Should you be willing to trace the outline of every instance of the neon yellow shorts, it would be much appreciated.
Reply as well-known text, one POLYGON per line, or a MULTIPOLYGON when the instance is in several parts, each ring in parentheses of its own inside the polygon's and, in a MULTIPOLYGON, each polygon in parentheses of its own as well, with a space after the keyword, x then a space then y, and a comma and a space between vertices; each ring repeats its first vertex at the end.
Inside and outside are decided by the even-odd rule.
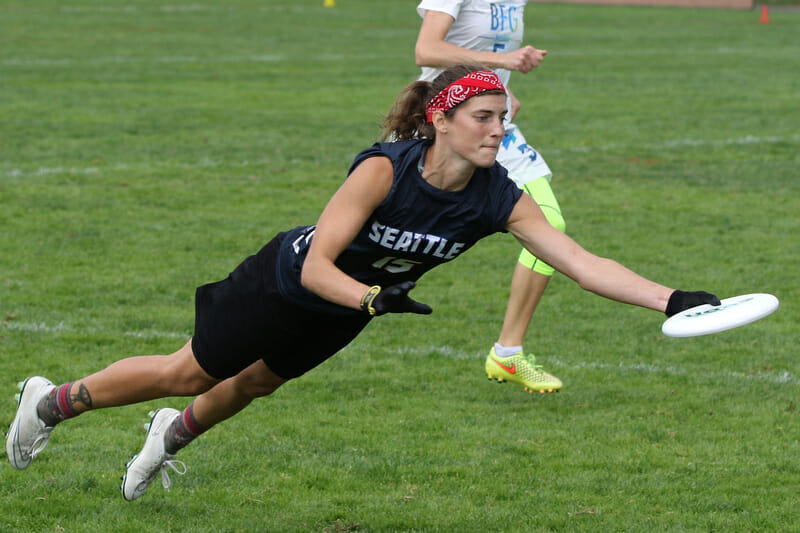
MULTIPOLYGON (((560 206, 553 192, 548 179, 543 177, 528 181, 521 188, 535 200, 542 210, 545 216, 552 225, 564 233, 566 225, 561 212, 560 206)), ((526 250, 523 249, 519 257, 518 262, 528 268, 543 275, 552 276, 555 271, 552 267, 536 257, 526 250)))

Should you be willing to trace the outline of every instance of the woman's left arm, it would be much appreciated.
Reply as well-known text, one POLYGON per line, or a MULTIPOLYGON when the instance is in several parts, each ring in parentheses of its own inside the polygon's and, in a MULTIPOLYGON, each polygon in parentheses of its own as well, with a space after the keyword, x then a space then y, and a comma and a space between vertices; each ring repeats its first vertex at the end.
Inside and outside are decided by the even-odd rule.
POLYGON ((578 283, 584 289, 614 300, 664 312, 674 290, 644 278, 616 262, 590 253, 565 234, 559 231, 549 224, 538 205, 527 195, 523 194, 511 213, 506 227, 526 249, 578 283))

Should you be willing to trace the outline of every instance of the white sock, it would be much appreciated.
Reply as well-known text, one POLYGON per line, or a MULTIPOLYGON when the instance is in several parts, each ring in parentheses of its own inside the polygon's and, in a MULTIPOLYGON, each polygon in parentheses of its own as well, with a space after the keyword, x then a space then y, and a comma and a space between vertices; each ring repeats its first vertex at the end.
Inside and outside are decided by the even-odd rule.
POLYGON ((500 357, 506 357, 514 355, 522 351, 522 346, 517 346, 505 347, 495 342, 494 347, 496 355, 500 357))

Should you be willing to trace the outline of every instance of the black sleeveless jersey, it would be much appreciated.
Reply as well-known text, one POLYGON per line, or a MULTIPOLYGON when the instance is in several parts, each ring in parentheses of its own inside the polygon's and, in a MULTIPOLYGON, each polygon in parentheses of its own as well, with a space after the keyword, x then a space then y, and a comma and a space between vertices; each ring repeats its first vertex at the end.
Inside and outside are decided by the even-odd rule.
MULTIPOLYGON (((459 191, 445 191, 432 186, 423 179, 419 170, 419 162, 430 142, 425 139, 384 143, 377 143, 357 156, 348 174, 367 158, 380 156, 390 158, 394 169, 394 183, 389 193, 335 263, 343 272, 368 285, 388 286, 408 280, 415 281, 429 270, 460 255, 482 238, 494 233, 503 231, 512 210, 521 195, 521 190, 507 176, 506 170, 496 162, 491 168, 477 168, 467 187, 459 191)), ((324 300, 301 286, 300 273, 316 226, 299 226, 286 234, 279 253, 277 273, 279 290, 284 297, 301 306, 341 314, 359 312, 324 300)))

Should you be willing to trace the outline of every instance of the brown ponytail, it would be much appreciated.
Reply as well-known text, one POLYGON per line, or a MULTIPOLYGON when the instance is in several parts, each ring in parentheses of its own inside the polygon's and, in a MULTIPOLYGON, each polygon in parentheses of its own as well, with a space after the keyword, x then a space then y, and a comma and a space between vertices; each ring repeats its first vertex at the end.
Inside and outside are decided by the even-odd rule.
MULTIPOLYGON (((381 140, 405 140, 419 138, 435 139, 435 129, 432 124, 427 122, 425 109, 428 102, 437 94, 453 82, 470 73, 488 69, 479 65, 455 65, 446 69, 431 82, 421 81, 415 81, 401 91, 383 123, 381 140)), ((448 116, 454 112, 456 107, 446 112, 448 116)))

